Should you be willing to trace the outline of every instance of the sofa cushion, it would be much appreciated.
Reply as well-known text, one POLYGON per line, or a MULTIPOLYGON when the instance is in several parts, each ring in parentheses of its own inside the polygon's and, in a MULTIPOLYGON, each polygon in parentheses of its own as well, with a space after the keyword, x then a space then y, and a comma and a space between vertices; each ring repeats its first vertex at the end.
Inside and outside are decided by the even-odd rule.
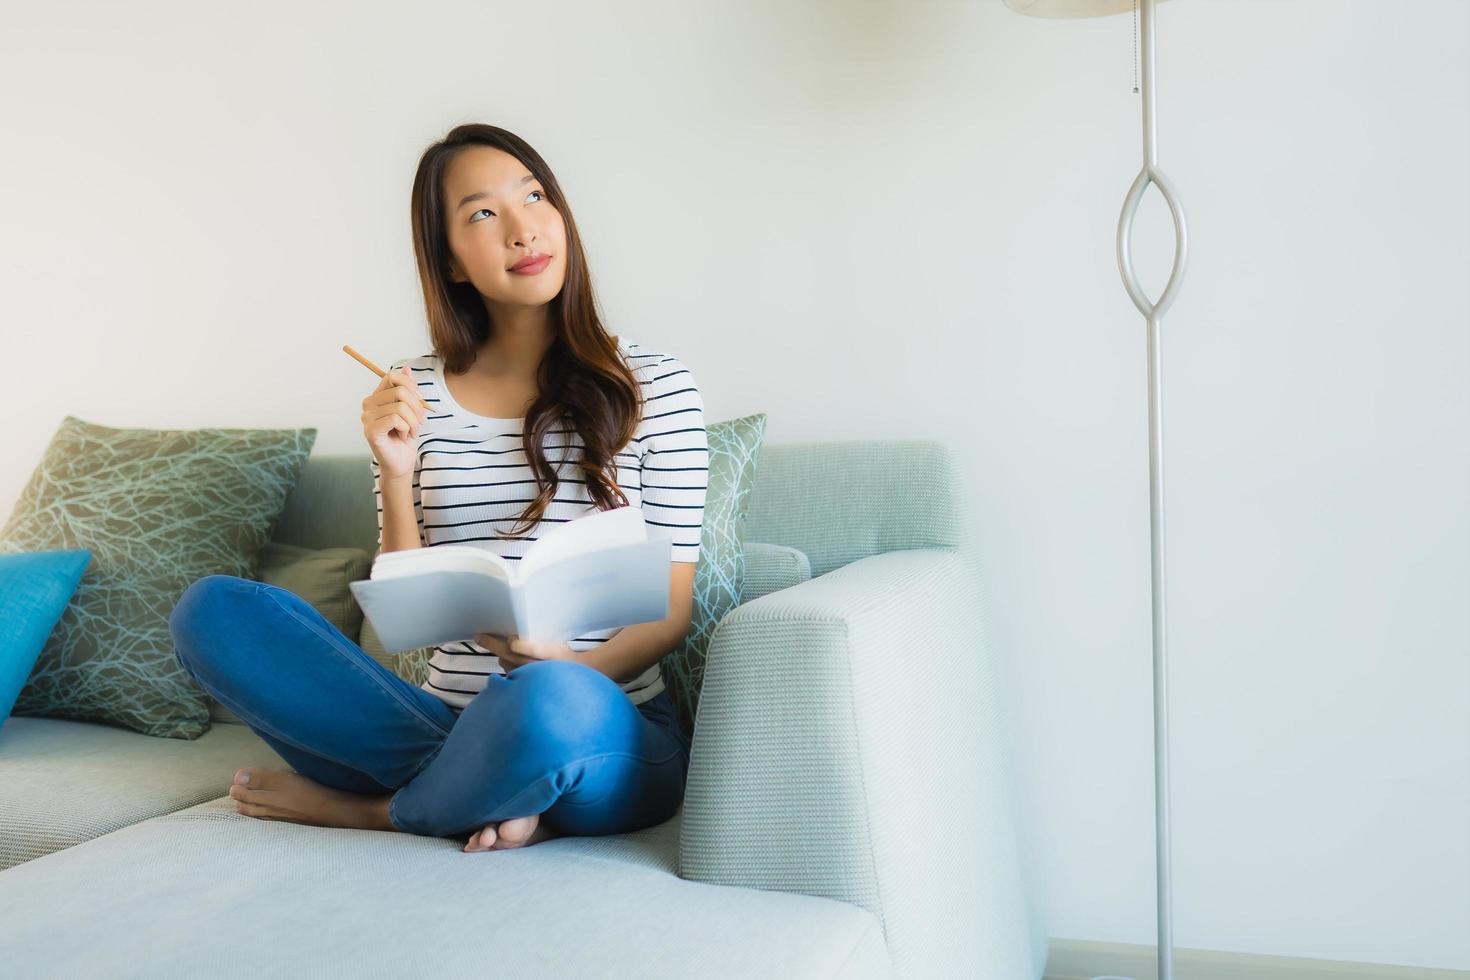
POLYGON ((0 552, 86 548, 94 558, 17 699, 13 714, 103 722, 162 737, 192 739, 207 729, 210 717, 205 695, 176 659, 167 618, 186 586, 209 573, 251 575, 314 442, 316 429, 118 429, 95 424, 67 415, 54 434, 0 534, 0 552))
POLYGON ((853 905, 825 898, 684 881, 670 870, 680 818, 628 835, 556 838, 517 850, 465 854, 456 840, 392 832, 332 829, 239 815, 228 796, 135 825, 0 874, 0 944, 7 968, 19 976, 87 976, 104 964, 125 964, 136 976, 436 976, 708 978, 889 977, 889 959, 877 918, 853 905))
POLYGON ((282 769, 289 767, 271 747, 243 725, 217 725, 195 740, 156 738, 115 726, 51 718, 11 717, 0 731, 0 870, 141 821, 226 794, 235 770, 253 764, 282 769))

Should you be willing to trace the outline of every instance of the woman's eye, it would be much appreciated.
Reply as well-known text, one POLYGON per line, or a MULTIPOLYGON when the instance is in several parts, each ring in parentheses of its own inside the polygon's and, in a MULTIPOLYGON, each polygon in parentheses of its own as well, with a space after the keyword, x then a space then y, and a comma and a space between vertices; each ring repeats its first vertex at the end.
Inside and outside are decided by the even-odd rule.
MULTIPOLYGON (((485 213, 494 214, 488 209, 479 209, 474 212, 472 212, 470 220, 472 222, 478 220, 475 216, 481 213, 485 213)), ((543 200, 545 199, 545 195, 543 191, 539 190, 533 190, 526 196, 535 195, 540 195, 543 200)))

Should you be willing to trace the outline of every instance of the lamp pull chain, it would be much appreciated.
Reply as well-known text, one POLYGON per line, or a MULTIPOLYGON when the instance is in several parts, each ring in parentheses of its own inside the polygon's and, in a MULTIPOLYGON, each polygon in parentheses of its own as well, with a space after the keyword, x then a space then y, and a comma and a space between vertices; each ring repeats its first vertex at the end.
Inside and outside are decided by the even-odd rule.
POLYGON ((1133 8, 1134 20, 1133 46, 1134 60, 1134 69, 1135 73, 1133 91, 1134 95, 1139 92, 1138 83, 1138 0, 1134 0, 1133 8))

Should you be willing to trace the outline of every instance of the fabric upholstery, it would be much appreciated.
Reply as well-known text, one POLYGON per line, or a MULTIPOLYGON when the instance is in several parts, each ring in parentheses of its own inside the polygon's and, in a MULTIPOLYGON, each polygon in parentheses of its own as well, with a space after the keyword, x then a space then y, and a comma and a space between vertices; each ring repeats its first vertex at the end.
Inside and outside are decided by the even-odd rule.
POLYGON ((778 590, 790 587, 811 578, 810 562, 804 554, 798 550, 787 546, 747 540, 744 548, 745 558, 745 577, 742 584, 741 599, 743 603, 778 590))
POLYGON ((897 974, 909 977, 1037 977, 1044 966, 1045 938, 1026 914, 1024 870, 1017 849, 1009 744, 995 690, 992 657, 980 601, 978 570, 969 555, 942 549, 913 549, 870 556, 743 605, 725 618, 711 646, 692 748, 680 843, 680 873, 689 880, 825 896, 866 908, 880 918, 897 974))
POLYGON ((935 440, 852 440, 777 444, 766 448, 758 470, 746 528, 747 539, 791 546, 808 556, 814 577, 857 559, 887 551, 915 548, 957 548, 967 546, 969 511, 960 505, 957 465, 951 446, 935 440))
POLYGON ((266 976, 669 978, 875 978, 891 976, 880 930, 872 914, 840 901, 775 892, 722 888, 681 880, 670 867, 678 820, 615 838, 556 838, 519 850, 464 854, 455 840, 381 831, 331 829, 242 816, 227 796, 133 826, 0 873, 0 942, 6 970, 25 977, 90 977, 105 963, 109 976, 251 978, 266 976))
POLYGON ((54 434, 0 534, 0 552, 86 548, 94 558, 17 699, 13 714, 97 721, 167 738, 196 739, 210 725, 206 697, 175 659, 167 618, 187 585, 209 573, 251 575, 316 438, 316 429, 212 429, 166 430, 110 428, 67 415, 54 434))
MULTIPOLYGON (((237 768, 255 764, 281 769, 289 768, 274 750, 244 725, 217 725, 194 740, 156 738, 116 726, 42 717, 11 717, 0 731, 0 870, 139 822, 224 795, 237 768)), ((114 901, 124 903, 133 897, 124 891, 107 888, 114 901)), ((84 875, 78 883, 95 888, 97 881, 84 875)))

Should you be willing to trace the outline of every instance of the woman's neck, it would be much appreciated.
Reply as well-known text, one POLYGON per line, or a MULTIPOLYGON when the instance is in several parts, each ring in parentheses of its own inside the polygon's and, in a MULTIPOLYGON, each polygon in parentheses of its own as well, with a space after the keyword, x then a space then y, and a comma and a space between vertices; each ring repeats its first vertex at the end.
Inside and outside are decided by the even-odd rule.
POLYGON ((532 309, 523 309, 507 316, 504 312, 492 318, 490 336, 479 349, 473 370, 484 375, 528 379, 534 379, 544 355, 551 345, 554 338, 546 314, 546 307, 532 309))

